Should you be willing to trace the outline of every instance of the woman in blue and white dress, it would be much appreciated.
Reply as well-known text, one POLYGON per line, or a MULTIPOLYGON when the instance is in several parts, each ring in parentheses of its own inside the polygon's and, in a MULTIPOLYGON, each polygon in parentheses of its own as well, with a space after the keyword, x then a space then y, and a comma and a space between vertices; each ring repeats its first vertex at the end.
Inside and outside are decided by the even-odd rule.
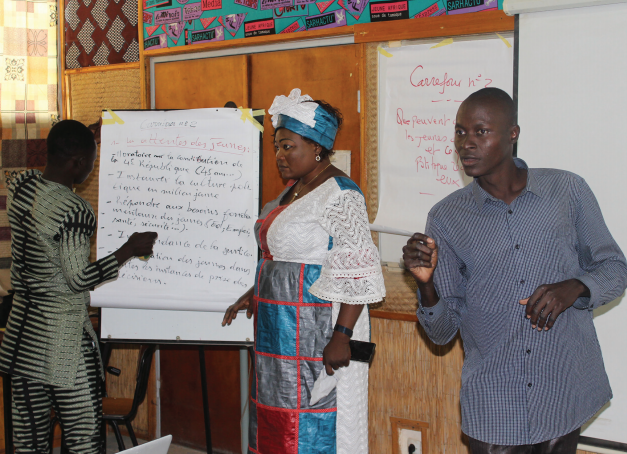
POLYGON ((250 407, 249 452, 261 454, 299 453, 368 453, 368 418, 367 414, 368 364, 350 361, 349 339, 370 341, 369 313, 363 306, 381 301, 385 293, 378 252, 371 239, 364 197, 358 186, 330 162, 335 137, 343 119, 339 111, 294 89, 288 97, 278 95, 269 111, 275 131, 276 160, 282 178, 289 180, 288 187, 262 210, 255 228, 256 237, 263 254, 257 268, 255 286, 226 311, 224 323, 229 324, 239 310, 247 309, 249 317, 255 315, 254 373, 250 407), (339 377, 336 389, 312 405, 310 400, 314 382, 324 372, 339 377))

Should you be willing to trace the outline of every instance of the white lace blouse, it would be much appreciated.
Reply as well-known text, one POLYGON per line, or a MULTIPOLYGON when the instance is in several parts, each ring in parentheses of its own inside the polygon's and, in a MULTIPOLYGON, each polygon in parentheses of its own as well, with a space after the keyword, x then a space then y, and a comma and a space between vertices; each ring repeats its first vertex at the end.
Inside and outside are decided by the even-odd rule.
POLYGON ((320 278, 309 288, 310 293, 323 300, 352 304, 366 304, 380 302, 385 295, 385 290, 378 251, 371 238, 364 198, 356 185, 350 179, 340 177, 329 179, 316 189, 295 201, 280 213, 269 228, 267 235, 267 245, 274 260, 280 261, 322 265, 320 278))

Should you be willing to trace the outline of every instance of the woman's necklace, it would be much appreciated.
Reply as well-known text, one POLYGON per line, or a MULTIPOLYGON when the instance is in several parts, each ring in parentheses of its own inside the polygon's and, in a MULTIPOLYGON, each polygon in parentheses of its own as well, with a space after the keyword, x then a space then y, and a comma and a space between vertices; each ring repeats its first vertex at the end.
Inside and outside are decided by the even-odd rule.
POLYGON ((310 183, 313 181, 330 166, 331 166, 331 163, 329 163, 326 167, 307 183, 302 185, 298 191, 297 193, 296 191, 289 203, 291 204, 303 189, 305 187, 310 183))

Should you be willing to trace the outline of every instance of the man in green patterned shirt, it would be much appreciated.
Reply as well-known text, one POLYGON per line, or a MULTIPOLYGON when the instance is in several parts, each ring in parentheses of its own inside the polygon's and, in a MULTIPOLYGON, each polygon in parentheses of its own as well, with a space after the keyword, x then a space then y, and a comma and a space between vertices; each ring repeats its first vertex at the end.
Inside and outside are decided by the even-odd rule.
POLYGON ((88 317, 89 289, 106 281, 116 278, 120 267, 132 257, 150 255, 157 236, 154 232, 134 233, 122 247, 112 254, 93 263, 89 263, 90 239, 97 226, 95 214, 89 203, 73 192, 73 185, 82 183, 92 171, 98 150, 92 132, 80 122, 65 119, 52 128, 47 139, 48 163, 43 174, 36 170, 28 170, 9 184, 8 213, 12 235, 12 259, 11 280, 14 293, 13 305, 0 351, 0 370, 12 376, 14 436, 17 453, 40 454, 49 452, 49 434, 50 412, 52 407, 61 424, 69 453, 96 454, 101 451, 100 428, 102 416, 101 395, 103 373, 96 336, 88 317))

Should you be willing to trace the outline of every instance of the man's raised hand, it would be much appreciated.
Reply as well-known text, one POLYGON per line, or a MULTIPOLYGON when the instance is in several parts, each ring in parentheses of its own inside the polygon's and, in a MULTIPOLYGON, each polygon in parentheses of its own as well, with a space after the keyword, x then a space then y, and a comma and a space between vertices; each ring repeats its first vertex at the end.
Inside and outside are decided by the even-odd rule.
POLYGON ((403 258, 405 266, 419 283, 424 284, 431 283, 433 278, 433 274, 437 265, 438 257, 438 247, 434 240, 426 235, 421 233, 416 233, 407 241, 407 245, 403 247, 403 258))

